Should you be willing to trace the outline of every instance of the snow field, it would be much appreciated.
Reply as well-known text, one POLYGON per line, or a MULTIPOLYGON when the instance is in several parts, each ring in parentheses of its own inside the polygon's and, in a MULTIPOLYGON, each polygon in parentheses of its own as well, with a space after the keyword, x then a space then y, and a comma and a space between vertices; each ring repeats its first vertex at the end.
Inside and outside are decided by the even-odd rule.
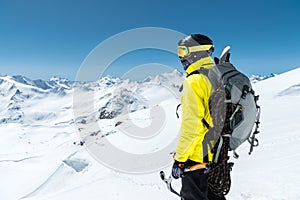
MULTIPOLYGON (((25 199, 30 200, 95 199, 116 200, 124 199, 163 200, 174 200, 178 198, 167 190, 166 185, 160 180, 159 171, 141 175, 121 173, 106 167, 95 160, 94 156, 87 151, 86 145, 93 145, 101 149, 101 138, 105 138, 122 151, 140 155, 151 152, 156 152, 166 147, 170 141, 176 139, 179 128, 180 120, 176 118, 175 111, 179 99, 175 91, 179 88, 183 78, 175 72, 170 74, 165 74, 138 84, 128 81, 107 77, 97 82, 80 85, 83 95, 89 92, 95 92, 94 98, 95 102, 93 114, 83 108, 90 102, 83 99, 81 117, 74 119, 72 99, 73 86, 68 87, 67 82, 57 78, 48 83, 49 88, 45 87, 46 82, 39 81, 37 86, 33 81, 19 77, 0 77, 0 119, 8 119, 0 124, 0 199, 7 200, 25 199), (98 119, 98 110, 114 99, 118 99, 116 87, 129 90, 123 94, 129 95, 128 99, 133 99, 132 104, 117 107, 122 114, 113 119, 98 119), (147 133, 146 128, 155 122, 162 122, 163 126, 155 133, 147 133), (9 110, 9 103, 20 106, 20 110, 9 110), (141 135, 135 134, 136 127, 145 130, 141 135), (20 119, 14 120, 15 113, 24 113, 20 119), (99 130, 89 129, 91 124, 96 124, 99 130), (21 92, 12 100, 18 88, 21 92), (166 115, 162 119, 161 110, 166 115), (80 134, 80 130, 85 133, 84 137, 80 134), (84 139, 85 145, 79 143, 84 139), (123 123, 116 126, 119 121, 123 123)), ((231 158, 235 163, 232 173, 232 187, 227 199, 242 200, 281 200, 300 199, 299 187, 300 183, 300 155, 299 151, 300 140, 299 131, 300 111, 299 68, 258 82, 253 85, 256 93, 260 95, 259 105, 262 109, 260 134, 256 135, 261 145, 255 148, 251 156, 248 155, 249 146, 246 142, 237 151, 241 157, 237 160, 231 158)), ((180 191, 180 180, 174 180, 174 189, 180 191)), ((164 169, 166 176, 170 174, 171 164, 164 169)), ((172 159, 172 154, 166 154, 165 157, 172 159)))

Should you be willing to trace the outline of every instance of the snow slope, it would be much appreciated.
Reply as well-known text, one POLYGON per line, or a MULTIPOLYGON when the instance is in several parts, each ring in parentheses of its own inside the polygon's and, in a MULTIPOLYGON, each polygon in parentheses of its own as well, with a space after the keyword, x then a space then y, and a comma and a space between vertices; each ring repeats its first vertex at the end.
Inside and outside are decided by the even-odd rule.
MULTIPOLYGON (((175 115, 175 109, 179 100, 179 95, 177 91, 183 79, 182 75, 175 71, 170 74, 165 74, 147 79, 140 83, 109 77, 105 77, 96 82, 88 83, 74 83, 64 79, 54 78, 48 81, 39 80, 35 82, 23 76, 0 76, 0 199, 7 200, 25 199, 30 200, 94 199, 117 200, 122 199, 167 200, 179 199, 169 192, 159 177, 158 172, 140 175, 126 174, 115 171, 97 162, 93 155, 89 154, 84 145, 92 145, 101 147, 101 138, 106 138, 121 149, 127 152, 140 154, 159 151, 175 138, 179 128, 179 121, 175 115), (162 107, 166 116, 163 129, 159 134, 145 140, 138 140, 125 134, 135 125, 141 127, 147 127, 160 116, 150 114, 150 110, 158 106, 162 107), (91 113, 83 109, 81 117, 74 118, 73 111, 73 90, 78 87, 84 96, 94 91, 95 111, 91 113), (89 124, 98 123, 100 131, 89 130, 89 124), (78 132, 86 130, 87 135, 82 138, 78 132), (117 127, 115 122, 122 122, 117 127)), ((260 96, 260 104, 262 108, 261 123, 261 132, 258 136, 260 143, 259 147, 255 148, 251 156, 248 155, 249 145, 244 144, 237 150, 240 156, 238 160, 232 159, 235 163, 232 174, 232 187, 227 199, 255 200, 272 199, 300 199, 300 193, 298 189, 300 182, 300 155, 298 151, 300 143, 299 129, 300 113, 300 68, 259 81, 255 80, 254 89, 260 96)), ((180 181, 174 181, 174 188, 180 190, 180 181)), ((170 165, 163 170, 169 175, 170 165)), ((172 159, 172 155, 166 153, 165 157, 172 159)))
POLYGON ((259 82, 253 85, 256 91, 260 96, 260 104, 262 108, 261 121, 261 133, 259 134, 260 146, 256 148, 251 156, 246 155, 248 149, 247 145, 243 145, 240 151, 242 155, 235 163, 233 174, 233 183, 232 190, 229 196, 233 199, 300 199, 300 194, 299 190, 300 182, 300 168, 298 167, 300 163, 300 155, 299 151, 300 141, 299 128, 300 114, 300 92, 297 86, 300 82, 300 68, 296 69, 259 82))

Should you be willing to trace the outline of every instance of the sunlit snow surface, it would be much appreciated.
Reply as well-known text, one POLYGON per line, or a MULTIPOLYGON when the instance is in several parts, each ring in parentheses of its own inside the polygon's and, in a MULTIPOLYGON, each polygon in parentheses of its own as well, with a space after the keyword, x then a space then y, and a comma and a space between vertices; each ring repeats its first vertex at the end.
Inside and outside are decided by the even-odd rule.
MULTIPOLYGON (((158 172, 141 175, 126 174, 115 171, 102 165, 86 150, 85 145, 91 144, 100 144, 103 136, 123 151, 140 154, 158 151, 167 145, 177 136, 180 122, 176 117, 175 110, 180 97, 177 91, 184 78, 177 72, 144 80, 139 83, 107 77, 92 83, 81 83, 75 87, 81 87, 83 93, 95 91, 95 113, 87 113, 83 112, 81 117, 74 119, 73 110, 73 99, 74 83, 58 78, 53 78, 48 81, 33 81, 21 76, 0 76, 0 199, 7 200, 25 199, 30 200, 63 200, 67 199, 112 200, 140 199, 147 200, 179 199, 167 190, 166 186, 160 179, 158 172), (162 131, 150 138, 141 140, 126 135, 123 130, 130 130, 133 124, 140 127, 145 127, 151 125, 150 109, 160 105, 166 113, 165 123, 162 131), (78 132, 80 128, 88 128, 90 123, 97 123, 100 128, 99 132, 93 132, 85 138, 80 138, 78 132), (104 109, 109 112, 109 107, 118 110, 118 115, 113 119, 99 119, 100 111, 104 109), (122 121, 121 125, 115 126, 118 121, 122 121), (121 92, 126 97, 120 97, 121 92), (81 141, 86 142, 82 147, 81 141)), ((262 107, 261 124, 261 133, 257 136, 260 143, 259 147, 255 148, 251 156, 248 155, 249 146, 246 142, 237 151, 241 157, 237 160, 232 159, 235 163, 232 174, 232 189, 226 198, 235 200, 300 199, 300 166, 300 155, 299 151, 300 139, 299 130, 300 114, 300 68, 289 72, 256 82, 253 86, 260 99, 259 103, 262 107)), ((180 190, 180 181, 174 181, 174 188, 180 190)), ((166 175, 170 173, 171 166, 164 168, 166 175)), ((164 155, 171 158, 171 154, 164 155)))

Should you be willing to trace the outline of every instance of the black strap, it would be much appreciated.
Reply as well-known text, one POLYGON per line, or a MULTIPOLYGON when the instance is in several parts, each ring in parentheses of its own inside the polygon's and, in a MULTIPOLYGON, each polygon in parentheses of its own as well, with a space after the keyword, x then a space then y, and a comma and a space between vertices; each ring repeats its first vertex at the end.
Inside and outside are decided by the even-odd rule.
POLYGON ((228 80, 240 74, 240 72, 238 72, 228 77, 227 80, 228 80))
POLYGON ((199 74, 199 71, 197 70, 195 71, 194 71, 187 75, 186 77, 188 77, 195 74, 199 74))
POLYGON ((234 70, 230 70, 224 73, 221 77, 222 80, 225 76, 226 75, 232 72, 236 71, 236 69, 232 69, 234 70))
MULTIPOLYGON (((241 98, 245 99, 247 94, 250 93, 253 95, 255 95, 255 94, 254 90, 247 85, 244 85, 243 88, 242 94, 241 98)), ((255 96, 255 103, 257 101, 255 96)))
POLYGON ((182 84, 179 89, 179 92, 182 92, 183 88, 183 84, 182 84))
POLYGON ((202 122, 207 129, 211 128, 210 127, 210 126, 207 121, 203 118, 202 117, 202 122))
POLYGON ((178 119, 179 117, 178 110, 181 105, 182 104, 178 104, 176 110, 176 115, 178 119))
POLYGON ((204 74, 202 75, 208 76, 209 69, 207 69, 203 67, 202 67, 198 70, 196 70, 187 75, 187 77, 188 77, 194 74, 204 74))

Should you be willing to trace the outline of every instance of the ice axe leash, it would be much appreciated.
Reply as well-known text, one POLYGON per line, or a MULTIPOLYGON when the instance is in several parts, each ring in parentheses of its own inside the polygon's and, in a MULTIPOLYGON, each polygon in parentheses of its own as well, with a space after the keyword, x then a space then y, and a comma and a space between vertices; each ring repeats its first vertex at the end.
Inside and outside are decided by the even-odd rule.
MULTIPOLYGON (((169 191, 178 196, 181 197, 181 196, 178 192, 173 189, 172 184, 173 179, 174 179, 171 174, 167 179, 165 176, 165 175, 164 171, 161 171, 160 174, 161 179, 165 182, 169 191)), ((186 168, 184 169, 184 173, 192 172, 192 171, 204 169, 206 170, 204 172, 205 174, 209 172, 210 166, 208 163, 200 163, 186 168)))

